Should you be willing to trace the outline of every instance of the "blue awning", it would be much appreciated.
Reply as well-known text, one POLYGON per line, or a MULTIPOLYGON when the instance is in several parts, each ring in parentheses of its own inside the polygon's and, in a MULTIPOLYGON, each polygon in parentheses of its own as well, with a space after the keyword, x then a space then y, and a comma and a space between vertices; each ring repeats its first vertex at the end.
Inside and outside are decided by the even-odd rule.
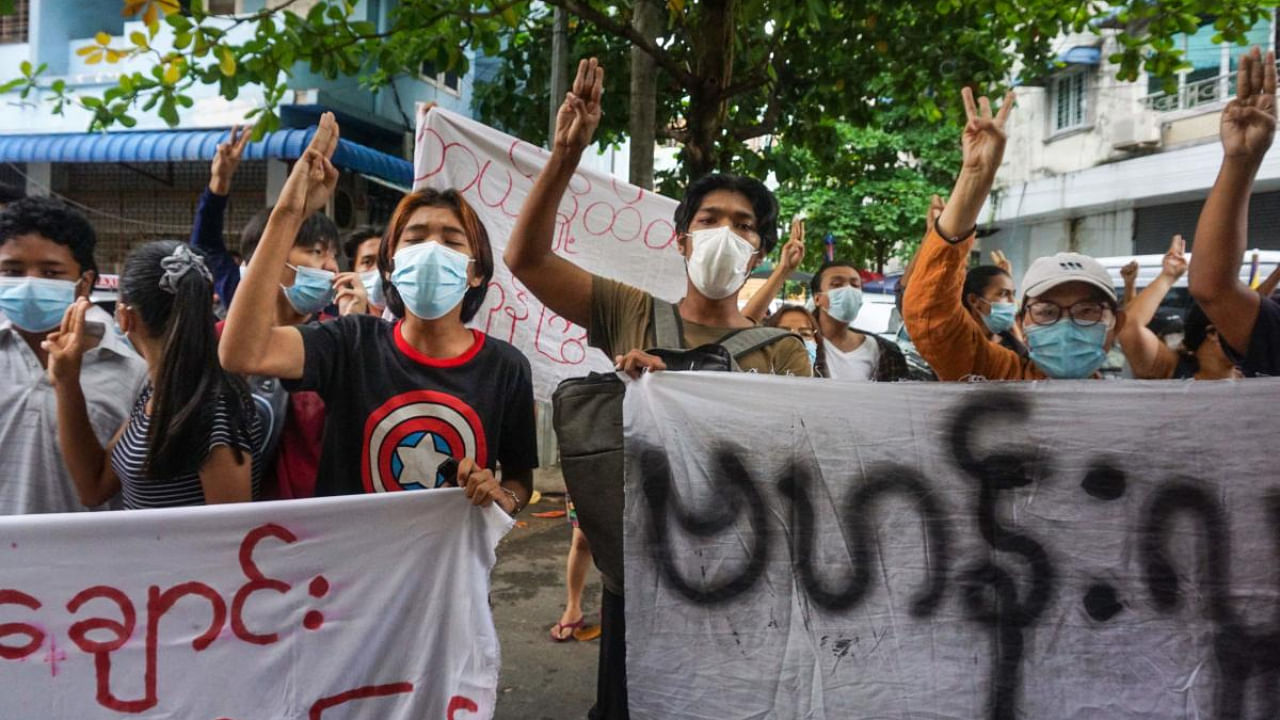
POLYGON ((1086 65, 1099 65, 1101 61, 1101 48, 1096 46, 1074 46, 1059 55, 1058 60, 1063 63, 1067 64, 1086 65))
MULTIPOLYGON (((228 130, 173 130, 21 135, 0 135, 0 162, 49 163, 120 163, 206 161, 213 159, 218 143, 227 140, 228 130)), ((403 188, 411 188, 413 176, 411 162, 341 138, 332 160, 338 168, 373 176, 403 188)), ((315 131, 315 126, 303 129, 287 129, 268 133, 262 141, 249 143, 243 159, 256 160, 271 158, 295 160, 303 153, 315 131)))

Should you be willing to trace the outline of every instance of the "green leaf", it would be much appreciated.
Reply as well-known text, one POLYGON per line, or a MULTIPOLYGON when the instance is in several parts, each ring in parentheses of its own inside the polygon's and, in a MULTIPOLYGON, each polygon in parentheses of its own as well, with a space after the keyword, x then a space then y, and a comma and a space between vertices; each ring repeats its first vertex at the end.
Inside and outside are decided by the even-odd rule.
POLYGON ((27 82, 25 78, 16 78, 0 85, 0 93, 7 93, 12 91, 21 85, 27 82))
POLYGON ((166 122, 166 124, 172 127, 178 125, 179 121, 179 116, 177 112, 175 102, 172 97, 166 97, 161 103, 158 112, 159 117, 166 122))
POLYGON ((27 77, 31 77, 33 68, 31 62, 27 60, 23 60, 20 65, 20 70, 23 75, 27 77))

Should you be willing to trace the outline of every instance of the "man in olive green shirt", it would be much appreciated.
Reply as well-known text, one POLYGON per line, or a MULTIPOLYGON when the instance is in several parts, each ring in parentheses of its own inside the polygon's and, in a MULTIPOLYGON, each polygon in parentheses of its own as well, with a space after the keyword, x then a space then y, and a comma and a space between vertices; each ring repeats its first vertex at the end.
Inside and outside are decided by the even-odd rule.
MULTIPOLYGON (((655 347, 654 298, 649 293, 588 272, 552 252, 559 204, 600 119, 603 71, 594 59, 580 63, 574 86, 559 111, 551 156, 523 205, 503 258, 511 271, 547 307, 569 321, 588 328, 590 343, 614 358, 618 368, 634 376, 646 370, 665 370, 662 360, 643 351, 655 347)), ((777 243, 777 204, 771 192, 758 180, 726 175, 708 175, 689 186, 674 216, 678 246, 687 263, 687 293, 677 306, 685 348, 715 343, 737 330, 756 325, 739 311, 737 296, 749 273, 777 243)), ((628 712, 626 696, 624 598, 605 589, 602 604, 601 654, 596 705, 588 715, 594 720, 626 720, 628 712)), ((809 377, 812 373, 807 351, 799 337, 786 337, 737 359, 742 370, 809 377)))

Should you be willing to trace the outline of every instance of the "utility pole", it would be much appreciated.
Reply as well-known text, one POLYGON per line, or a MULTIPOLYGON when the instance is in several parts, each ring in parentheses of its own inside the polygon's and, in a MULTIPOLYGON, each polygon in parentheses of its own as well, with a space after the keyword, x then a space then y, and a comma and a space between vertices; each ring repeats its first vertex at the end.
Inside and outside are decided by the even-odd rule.
POLYGON ((553 17, 552 54, 552 66, 550 84, 548 139, 547 144, 549 149, 553 145, 558 111, 569 88, 567 55, 568 51, 567 40, 567 12, 556 6, 553 17))

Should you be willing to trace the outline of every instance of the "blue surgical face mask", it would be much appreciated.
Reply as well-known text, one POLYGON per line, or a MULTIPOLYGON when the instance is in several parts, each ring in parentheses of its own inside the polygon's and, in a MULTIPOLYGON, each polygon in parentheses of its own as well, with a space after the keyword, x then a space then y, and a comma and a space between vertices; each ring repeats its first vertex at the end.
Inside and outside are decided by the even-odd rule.
POLYGON ((1078 379, 1090 377, 1101 367, 1106 358, 1104 346, 1110 323, 1101 322, 1087 327, 1080 327, 1065 317, 1052 325, 1028 325, 1024 327, 1031 358, 1049 377, 1059 379, 1078 379))
POLYGON ((383 292, 382 279, 379 269, 375 268, 370 270, 360 273, 360 279, 362 284, 366 291, 370 303, 380 308, 386 305, 385 297, 383 292))
POLYGON ((0 311, 17 327, 27 332, 38 333, 51 330, 60 324, 67 308, 74 302, 76 282, 68 280, 24 277, 2 277, 0 281, 0 311))
POLYGON ((440 318, 458 306, 469 288, 467 273, 468 266, 472 259, 437 242, 423 242, 400 250, 393 258, 394 269, 391 275, 391 282, 398 292, 408 311, 417 317, 430 320, 440 318))
POLYGON ((835 320, 844 324, 851 324, 857 316, 863 303, 863 297, 861 289, 853 286, 846 286, 827 291, 829 306, 826 310, 827 314, 835 320))
POLYGON ((815 364, 817 360, 817 344, 815 339, 804 339, 803 341, 807 351, 811 365, 815 364))
POLYGON ((334 294, 333 281, 336 273, 308 267, 287 265, 296 271, 293 285, 286 287, 282 286, 289 304, 300 314, 309 315, 319 312, 332 302, 334 294))
POLYGON ((1006 332, 1013 327, 1015 316, 1015 305, 1011 302, 990 302, 991 312, 985 319, 985 324, 990 331, 997 334, 1006 332))

